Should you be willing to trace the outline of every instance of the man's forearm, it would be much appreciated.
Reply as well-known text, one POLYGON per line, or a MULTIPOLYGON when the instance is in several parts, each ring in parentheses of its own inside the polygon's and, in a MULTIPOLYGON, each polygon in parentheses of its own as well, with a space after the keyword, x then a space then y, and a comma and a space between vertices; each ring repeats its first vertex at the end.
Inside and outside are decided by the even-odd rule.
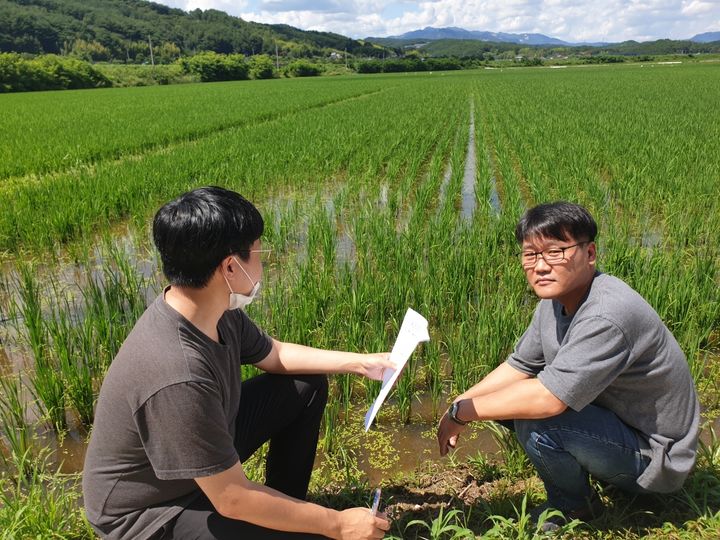
POLYGON ((332 538, 337 537, 339 528, 339 512, 322 506, 293 498, 266 486, 250 482, 228 483, 213 503, 219 513, 228 518, 245 521, 263 527, 275 530, 291 532, 306 532, 319 534, 332 538))
POLYGON ((478 383, 456 398, 456 400, 473 398, 494 392, 508 385, 518 381, 531 378, 530 376, 515 369, 506 362, 503 362, 496 368, 478 383))
POLYGON ((318 349, 298 344, 274 341, 278 356, 277 366, 281 372, 302 374, 307 373, 357 373, 359 369, 359 362, 363 355, 355 353, 318 349))
POLYGON ((537 378, 526 378, 505 385, 494 391, 484 393, 472 398, 464 398, 458 402, 459 406, 457 417, 464 421, 524 419, 537 419, 550 417, 562 413, 567 407, 564 403, 547 390, 537 378))

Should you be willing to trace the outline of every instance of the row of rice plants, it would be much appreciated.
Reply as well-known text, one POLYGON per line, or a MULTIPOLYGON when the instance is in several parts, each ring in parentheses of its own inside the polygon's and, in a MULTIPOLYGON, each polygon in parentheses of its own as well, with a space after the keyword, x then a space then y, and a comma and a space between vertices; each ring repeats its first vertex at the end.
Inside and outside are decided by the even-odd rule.
POLYGON ((168 87, 148 87, 9 94, 0 96, 0 170, 0 180, 63 170, 104 159, 115 158, 189 139, 205 136, 213 132, 242 125, 249 125, 381 90, 385 85, 370 78, 339 78, 318 80, 302 79, 204 84, 176 85, 168 87))
MULTIPOLYGON (((427 132, 429 125, 439 128, 438 119, 451 117, 461 97, 454 93, 452 79, 418 80, 418 86, 403 85, 387 91, 342 101, 253 125, 229 129, 198 140, 180 143, 166 151, 149 152, 139 159, 100 162, 94 168, 41 177, 36 181, 0 187, 5 206, 0 214, 0 251, 16 252, 25 248, 47 249, 61 243, 87 236, 123 218, 132 217, 143 223, 152 209, 181 191, 200 184, 221 184, 235 188, 255 200, 286 193, 290 189, 305 189, 330 182, 355 181, 359 178, 394 178, 427 154, 426 148, 434 142, 427 132)), ((176 121, 182 124, 183 120, 178 114, 176 121)))
MULTIPOLYGON (((542 137, 537 125, 546 121, 548 101, 534 103, 523 91, 524 73, 544 73, 543 77, 556 77, 554 72, 497 73, 510 79, 482 79, 474 95, 478 165, 476 190, 477 206, 470 219, 462 213, 462 177, 469 123, 465 78, 422 86, 422 95, 404 87, 396 90, 401 99, 388 105, 370 96, 312 112, 298 130, 280 120, 253 129, 229 131, 172 153, 145 158, 131 174, 113 176, 117 181, 141 184, 135 177, 180 174, 209 170, 187 184, 220 183, 217 178, 240 178, 233 186, 258 202, 268 221, 267 241, 280 254, 268 268, 263 300, 249 309, 260 324, 278 338, 324 347, 372 351, 389 349, 406 308, 412 306, 430 319, 432 342, 419 349, 397 387, 394 404, 382 411, 378 422, 384 423, 397 412, 399 420, 412 421, 412 403, 420 391, 429 390, 439 412, 444 394, 461 392, 503 360, 529 319, 536 300, 525 287, 513 237, 514 224, 525 205, 560 196, 588 204, 601 222, 602 266, 626 279, 647 296, 678 335, 692 363, 700 349, 716 346, 718 319, 717 282, 719 274, 716 239, 709 233, 718 216, 690 217, 686 231, 700 234, 658 248, 637 242, 637 215, 628 208, 652 209, 654 192, 610 183, 610 188, 597 187, 604 169, 591 162, 567 164, 561 160, 541 169, 551 149, 565 148, 580 155, 593 147, 589 130, 559 129, 542 137), (498 215, 491 206, 492 176, 496 175, 503 209, 498 215), (258 156, 254 165, 225 159, 234 152, 258 156), (513 127, 522 121, 538 134, 524 138, 513 127), (261 150, 280 139, 279 158, 261 150), (504 107, 529 115, 525 118, 503 116, 504 107), (256 173, 264 183, 243 182, 256 173), (432 122, 440 110, 444 123, 432 122), (333 152, 321 153, 323 145, 331 145, 333 152), (417 113, 417 105, 435 108, 417 113), (443 188, 448 162, 451 175, 443 188), (323 180, 338 174, 333 184, 323 180), (592 174, 578 175, 586 167, 592 174)), ((9 282, 16 320, 23 323, 36 370, 28 372, 28 383, 50 423, 62 430, 68 406, 85 422, 91 420, 90 389, 95 393, 104 368, 144 305, 147 287, 159 289, 127 254, 115 247, 102 256, 110 261, 106 271, 97 271, 97 262, 81 266, 80 290, 67 299, 66 284, 38 278, 34 266, 22 266, 9 282), (63 391, 58 398, 51 375, 37 375, 37 366, 46 363, 58 374, 63 391), (48 398, 39 397, 46 385, 48 398)), ((349 377, 334 377, 324 425, 324 449, 346 459, 350 453, 332 437, 352 405, 366 406, 374 397, 378 384, 349 377)), ((19 440, 12 455, 21 456, 27 442, 19 438, 27 421, 19 381, 2 389, 3 431, 19 440)), ((181 184, 171 184, 164 191, 147 188, 137 214, 139 221, 162 195, 175 196, 181 184)), ((532 91, 552 88, 550 81, 539 76, 532 91)), ((578 125, 596 123, 575 108, 578 125)), ((553 101, 552 113, 561 117, 563 104, 553 101)), ((617 86, 634 83, 614 72, 617 86)), ((710 180, 700 177, 697 187, 703 193, 710 180)), ((705 376, 699 363, 692 366, 697 379, 705 376)), ((595 85, 610 84, 599 70, 595 85)), ((570 92, 573 74, 561 87, 570 92)), ((668 229, 678 227, 668 214, 668 229)), ((599 142, 603 154, 613 148, 599 142)))
MULTIPOLYGON (((689 357, 696 377, 704 368, 694 362, 704 356, 701 351, 718 347, 719 273, 717 229, 720 223, 717 183, 720 172, 720 116, 715 88, 720 73, 703 65, 669 70, 608 70, 555 72, 525 71, 499 75, 496 90, 476 102, 495 158, 493 165, 506 193, 514 189, 520 207, 558 198, 581 201, 593 211, 600 225, 600 267, 623 278, 646 297, 672 329, 689 357)), ((480 88, 488 88, 490 79, 484 79, 480 88)))
MULTIPOLYGON (((269 222, 268 236, 281 252, 300 248, 301 256, 283 262, 275 284, 266 295, 267 307, 257 314, 262 324, 282 339, 351 350, 378 350, 388 348, 405 307, 411 305, 430 317, 438 346, 416 356, 399 384, 397 395, 402 419, 409 422, 413 397, 419 390, 429 388, 437 401, 443 393, 443 379, 450 377, 453 393, 464 390, 501 361, 524 326, 534 303, 524 287, 522 277, 513 255, 512 227, 526 202, 521 172, 525 158, 532 163, 545 148, 539 138, 530 146, 513 138, 512 121, 499 121, 503 93, 475 95, 478 114, 477 139, 482 147, 477 192, 480 209, 469 222, 458 213, 467 123, 466 102, 458 98, 446 110, 457 131, 419 121, 424 137, 409 141, 395 132, 394 148, 402 157, 386 164, 396 183, 378 182, 376 167, 360 177, 361 169, 349 169, 351 178, 338 193, 329 210, 326 196, 317 198, 304 215, 294 203, 269 222), (498 217, 489 209, 491 168, 502 182, 503 210, 498 217), (446 161, 451 165, 449 183, 440 189, 446 161), (338 257, 337 245, 350 245, 350 251, 338 257), (483 159, 493 153, 496 160, 483 159)), ((701 349, 711 347, 719 316, 716 289, 717 261, 709 248, 702 254, 665 250, 649 250, 628 241, 623 214, 613 213, 602 222, 601 238, 609 238, 603 253, 606 268, 630 280, 655 305, 676 333, 693 361, 701 349)), ((59 384, 42 369, 47 354, 43 352, 48 339, 58 345, 57 364, 70 365, 71 347, 60 338, 70 334, 68 318, 58 314, 44 332, 35 309, 32 283, 25 283, 23 307, 30 341, 41 374, 35 376, 35 386, 53 423, 62 429, 64 400, 71 396, 89 419, 90 388, 79 383, 83 373, 65 376, 74 392, 58 391, 59 384)), ((351 378, 340 378, 336 390, 346 411, 357 392, 351 378)), ((559 166, 557 175, 569 177, 563 193, 576 201, 586 188, 579 179, 572 185, 568 171, 559 166)), ((551 144, 587 144, 580 134, 567 129, 563 140, 559 132, 551 144)), ((318 121, 329 132, 341 121, 342 111, 330 111, 318 121)), ((555 176, 538 176, 528 185, 539 194, 553 184, 555 176)), ((361 392, 371 401, 378 384, 365 381, 361 392)), ((540 111, 523 101, 521 109, 537 122, 540 111)), ((321 159, 312 152, 306 161, 317 164, 321 159)), ((702 364, 692 365, 697 378, 701 376, 702 364)), ((486 89, 492 81, 484 78, 479 89, 486 89)), ((300 129, 290 139, 303 138, 300 129)))
MULTIPOLYGON (((64 283, 53 277, 40 277, 36 266, 28 263, 19 266, 17 275, 11 283, 18 293, 11 296, 11 311, 20 341, 13 345, 30 354, 27 369, 27 385, 40 416, 52 428, 60 434, 68 429, 68 410, 73 410, 80 425, 89 428, 94 416, 94 407, 102 378, 123 340, 145 308, 150 283, 130 261, 128 255, 115 246, 111 245, 101 250, 98 260, 88 260, 77 266, 84 278, 81 282, 72 284, 64 283)), ((9 386, 5 396, 13 406, 6 409, 13 412, 15 431, 19 430, 21 413, 16 404, 19 393, 9 386)))

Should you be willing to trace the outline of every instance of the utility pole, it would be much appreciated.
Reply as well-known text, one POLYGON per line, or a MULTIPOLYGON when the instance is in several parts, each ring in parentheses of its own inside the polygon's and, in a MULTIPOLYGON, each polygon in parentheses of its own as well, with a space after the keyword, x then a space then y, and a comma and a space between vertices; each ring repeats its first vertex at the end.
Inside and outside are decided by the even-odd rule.
POLYGON ((277 41, 275 41, 275 48, 276 64, 276 68, 279 72, 279 61, 278 48, 277 41))
POLYGON ((151 58, 151 63, 153 67, 155 66, 154 62, 154 58, 151 39, 150 36, 148 39, 151 58))
POLYGON ((345 47, 345 65, 346 69, 348 68, 347 53, 347 47, 345 47))

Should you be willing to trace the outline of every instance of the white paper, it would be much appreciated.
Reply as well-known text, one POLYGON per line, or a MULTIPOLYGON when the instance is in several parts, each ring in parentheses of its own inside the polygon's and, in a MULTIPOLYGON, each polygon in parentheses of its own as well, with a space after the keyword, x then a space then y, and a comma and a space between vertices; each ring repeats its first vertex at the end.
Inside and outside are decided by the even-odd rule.
POLYGON ((364 428, 368 430, 379 410, 402 371, 410 356, 420 342, 429 341, 428 322, 423 316, 408 307, 397 338, 390 355, 390 360, 396 365, 396 369, 385 369, 381 390, 372 406, 365 415, 364 428))

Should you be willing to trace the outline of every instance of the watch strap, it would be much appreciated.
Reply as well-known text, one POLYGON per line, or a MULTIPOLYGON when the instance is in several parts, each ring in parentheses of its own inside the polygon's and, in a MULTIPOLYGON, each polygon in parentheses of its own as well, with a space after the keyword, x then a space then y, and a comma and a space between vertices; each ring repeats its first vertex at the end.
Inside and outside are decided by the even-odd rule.
POLYGON ((453 402, 448 410, 448 416, 456 423, 460 425, 464 426, 468 424, 468 422, 460 420, 457 416, 457 411, 458 413, 459 406, 458 402, 453 402))

